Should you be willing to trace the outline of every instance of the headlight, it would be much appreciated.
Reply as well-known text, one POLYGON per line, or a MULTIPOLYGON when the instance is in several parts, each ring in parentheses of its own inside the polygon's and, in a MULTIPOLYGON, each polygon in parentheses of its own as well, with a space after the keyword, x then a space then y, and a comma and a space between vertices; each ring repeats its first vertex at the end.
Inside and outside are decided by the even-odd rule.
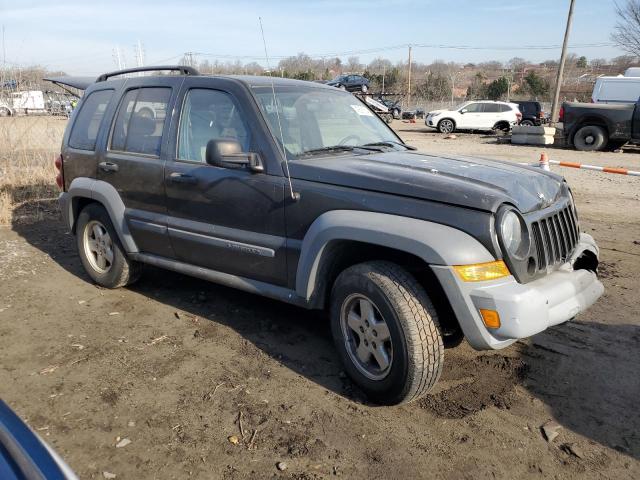
POLYGON ((514 258, 521 259, 528 253, 528 235, 526 227, 522 218, 515 210, 509 209, 505 209, 499 216, 499 234, 502 246, 509 257, 514 258))

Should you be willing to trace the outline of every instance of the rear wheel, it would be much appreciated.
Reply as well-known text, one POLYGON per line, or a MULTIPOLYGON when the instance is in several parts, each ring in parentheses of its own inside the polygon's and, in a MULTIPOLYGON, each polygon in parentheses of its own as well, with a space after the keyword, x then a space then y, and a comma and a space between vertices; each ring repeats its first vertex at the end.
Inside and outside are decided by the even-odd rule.
POLYGON ((11 116, 11 112, 8 108, 4 107, 0 107, 0 117, 4 117, 11 116))
POLYGON ((444 348, 437 316, 431 301, 413 276, 399 266, 389 262, 376 261, 356 265, 345 270, 338 277, 332 289, 331 306, 331 326, 335 344, 348 374, 370 399, 380 404, 398 404, 413 401, 426 393, 437 382, 442 370, 444 348))
POLYGON ((574 144, 577 150, 584 151, 599 151, 604 149, 608 142, 608 136, 606 132, 602 127, 596 126, 584 126, 578 130, 574 136, 574 144))
POLYGON ((143 265, 128 258, 121 244, 106 210, 100 205, 95 202, 85 207, 78 216, 76 231, 77 246, 82 263, 86 271, 95 283, 107 288, 118 288, 134 282, 139 278, 143 265))
POLYGON ((534 122, 530 120, 524 120, 519 124, 522 126, 534 126, 534 122))
POLYGON ((446 134, 453 133, 455 130, 455 124, 453 120, 447 119, 442 119, 438 124, 438 131, 441 133, 446 134))

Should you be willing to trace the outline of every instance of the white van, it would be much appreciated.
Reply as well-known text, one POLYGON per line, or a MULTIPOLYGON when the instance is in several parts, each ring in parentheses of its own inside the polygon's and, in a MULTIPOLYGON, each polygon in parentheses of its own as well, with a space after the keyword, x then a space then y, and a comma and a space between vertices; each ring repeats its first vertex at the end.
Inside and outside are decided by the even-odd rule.
MULTIPOLYGON (((620 76, 614 77, 605 76, 597 78, 592 95, 592 101, 595 103, 636 103, 640 97, 640 76, 620 76)), ((629 72, 634 74, 637 72, 629 72)))

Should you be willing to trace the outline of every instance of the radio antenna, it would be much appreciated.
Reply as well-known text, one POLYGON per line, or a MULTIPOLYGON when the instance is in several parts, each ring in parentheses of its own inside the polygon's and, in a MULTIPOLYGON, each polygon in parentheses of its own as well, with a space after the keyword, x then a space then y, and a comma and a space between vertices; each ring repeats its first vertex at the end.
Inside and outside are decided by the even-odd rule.
POLYGON ((282 150, 284 157, 285 167, 290 193, 292 200, 297 201, 300 196, 294 192, 292 185, 284 139, 283 131, 281 121, 272 73, 270 65, 266 42, 261 17, 259 17, 259 21, 265 54, 265 57, 269 74, 273 98, 273 102, 275 107, 282 150))

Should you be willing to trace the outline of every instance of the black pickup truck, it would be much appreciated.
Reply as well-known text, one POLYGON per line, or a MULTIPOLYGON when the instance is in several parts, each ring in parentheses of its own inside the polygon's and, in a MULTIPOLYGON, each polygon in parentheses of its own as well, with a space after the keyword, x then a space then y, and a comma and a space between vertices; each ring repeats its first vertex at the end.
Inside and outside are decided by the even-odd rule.
POLYGON ((564 125, 565 138, 568 145, 573 145, 577 150, 586 151, 599 151, 608 148, 618 148, 629 142, 640 143, 640 111, 638 107, 640 100, 634 104, 601 104, 579 103, 564 103, 561 112, 561 120, 564 125))

